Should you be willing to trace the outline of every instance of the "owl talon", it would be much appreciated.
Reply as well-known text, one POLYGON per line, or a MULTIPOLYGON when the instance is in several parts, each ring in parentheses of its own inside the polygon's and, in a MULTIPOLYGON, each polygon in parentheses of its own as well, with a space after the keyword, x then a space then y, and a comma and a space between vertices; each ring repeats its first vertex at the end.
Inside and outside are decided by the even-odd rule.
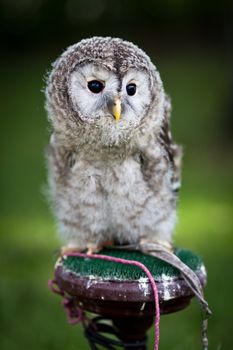
POLYGON ((73 253, 77 253, 77 252, 79 253, 83 251, 84 249, 77 246, 72 246, 74 245, 70 246, 69 245, 67 246, 63 246, 60 251, 60 256, 65 256, 73 253))
POLYGON ((100 250, 101 252, 102 247, 98 246, 89 246, 87 249, 86 253, 87 255, 91 255, 99 252, 100 250))
POLYGON ((107 242, 103 242, 99 244, 88 244, 87 247, 87 252, 85 252, 89 255, 93 254, 98 253, 105 247, 112 246, 113 244, 113 242, 111 241, 105 241, 107 242))
POLYGON ((60 251, 60 256, 65 256, 74 253, 79 253, 84 252, 89 255, 97 253, 98 253, 105 247, 114 245, 112 241, 107 241, 99 244, 88 244, 86 248, 82 248, 75 245, 71 245, 63 246, 60 251))

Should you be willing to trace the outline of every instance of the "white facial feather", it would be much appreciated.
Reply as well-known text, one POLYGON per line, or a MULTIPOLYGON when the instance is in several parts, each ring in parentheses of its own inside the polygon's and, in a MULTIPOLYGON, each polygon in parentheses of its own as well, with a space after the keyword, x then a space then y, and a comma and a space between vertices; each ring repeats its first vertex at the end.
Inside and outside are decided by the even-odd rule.
POLYGON ((148 106, 151 100, 151 96, 148 75, 142 71, 138 71, 134 69, 130 69, 123 78, 122 83, 122 99, 124 110, 122 114, 122 118, 125 118, 132 121, 136 121, 139 123, 143 116, 145 110, 148 106), (136 91, 135 95, 131 96, 128 95, 126 89, 127 85, 131 83, 136 83, 136 91))
POLYGON ((112 118, 107 108, 106 102, 106 98, 109 96, 113 96, 117 94, 118 82, 116 77, 113 73, 108 71, 101 67, 91 64, 86 64, 73 73, 70 78, 70 85, 69 92, 74 106, 77 111, 81 114, 80 116, 87 121, 90 121, 98 118, 107 116, 112 118), (90 80, 96 80, 100 81, 104 83, 105 87, 103 91, 99 93, 94 93, 89 90, 87 85, 90 80))

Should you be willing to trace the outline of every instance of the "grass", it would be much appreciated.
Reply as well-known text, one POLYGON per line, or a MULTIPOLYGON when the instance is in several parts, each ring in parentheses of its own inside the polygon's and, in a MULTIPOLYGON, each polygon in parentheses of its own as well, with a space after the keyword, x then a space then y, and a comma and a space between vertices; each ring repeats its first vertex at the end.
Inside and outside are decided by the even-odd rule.
MULTIPOLYGON (((68 326, 58 297, 51 294, 47 288, 47 280, 52 276, 56 250, 59 246, 54 223, 42 193, 42 188, 46 180, 46 172, 43 151, 48 140, 47 123, 43 109, 42 78, 53 57, 34 55, 26 58, 17 57, 3 61, 0 67, 2 81, 4 85, 1 104, 2 112, 2 128, 4 132, 1 138, 1 209, 0 236, 1 244, 0 267, 1 282, 0 291, 0 348, 6 350, 31 349, 37 350, 88 349, 80 327, 68 326)), ((186 145, 183 176, 183 184, 179 205, 179 221, 175 237, 176 244, 195 251, 202 255, 209 275, 206 296, 213 311, 209 324, 210 350, 231 349, 231 325, 233 308, 232 293, 232 239, 233 218, 232 211, 233 190, 232 185, 233 168, 232 156, 223 149, 221 141, 225 137, 218 132, 221 121, 221 112, 227 85, 227 64, 218 54, 198 52, 194 55, 190 53, 180 57, 163 57, 157 58, 162 77, 165 77, 165 87, 172 96, 174 108, 173 129, 179 142, 186 145)), ((161 324, 161 349, 185 350, 200 349, 200 309, 195 301, 186 311, 162 317, 161 324)), ((153 330, 150 331, 150 348, 152 348, 153 330)))

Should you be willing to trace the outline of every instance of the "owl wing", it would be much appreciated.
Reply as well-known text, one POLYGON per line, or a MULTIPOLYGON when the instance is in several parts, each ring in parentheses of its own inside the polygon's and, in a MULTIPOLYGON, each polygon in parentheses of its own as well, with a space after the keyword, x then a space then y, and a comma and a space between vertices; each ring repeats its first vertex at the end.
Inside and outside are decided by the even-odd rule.
POLYGON ((160 133, 158 139, 161 144, 165 150, 166 153, 171 163, 172 169, 172 186, 175 191, 179 190, 181 182, 181 169, 182 151, 182 147, 176 144, 173 140, 172 135, 170 129, 171 104, 170 98, 167 94, 165 98, 164 111, 164 115, 163 122, 160 133))
POLYGON ((155 178, 155 174, 159 171, 163 172, 162 168, 165 161, 168 165, 167 168, 170 168, 172 173, 171 180, 172 184, 172 188, 174 192, 178 191, 180 187, 181 177, 181 168, 182 148, 173 141, 170 129, 170 121, 171 107, 170 98, 166 95, 164 106, 164 114, 161 129, 158 135, 154 135, 153 141, 150 143, 149 147, 150 151, 142 152, 141 155, 141 166, 143 175, 146 180, 152 189, 156 187, 155 178), (156 155, 156 147, 164 150, 162 157, 164 159, 161 159, 161 152, 160 156, 156 155))
POLYGON ((56 143, 54 135, 52 135, 50 141, 49 145, 47 147, 46 152, 47 164, 49 176, 49 183, 51 192, 54 192, 57 186, 64 186, 68 177, 70 170, 74 165, 76 161, 76 154, 72 150, 68 150, 63 146, 61 146, 56 143))

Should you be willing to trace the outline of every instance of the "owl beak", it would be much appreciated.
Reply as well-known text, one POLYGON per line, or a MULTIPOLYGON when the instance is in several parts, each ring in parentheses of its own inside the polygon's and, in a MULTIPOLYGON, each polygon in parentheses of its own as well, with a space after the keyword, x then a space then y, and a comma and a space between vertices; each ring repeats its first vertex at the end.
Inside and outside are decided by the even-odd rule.
POLYGON ((121 116, 121 101, 119 97, 116 97, 113 102, 112 109, 112 113, 116 120, 116 122, 118 122, 121 116))

